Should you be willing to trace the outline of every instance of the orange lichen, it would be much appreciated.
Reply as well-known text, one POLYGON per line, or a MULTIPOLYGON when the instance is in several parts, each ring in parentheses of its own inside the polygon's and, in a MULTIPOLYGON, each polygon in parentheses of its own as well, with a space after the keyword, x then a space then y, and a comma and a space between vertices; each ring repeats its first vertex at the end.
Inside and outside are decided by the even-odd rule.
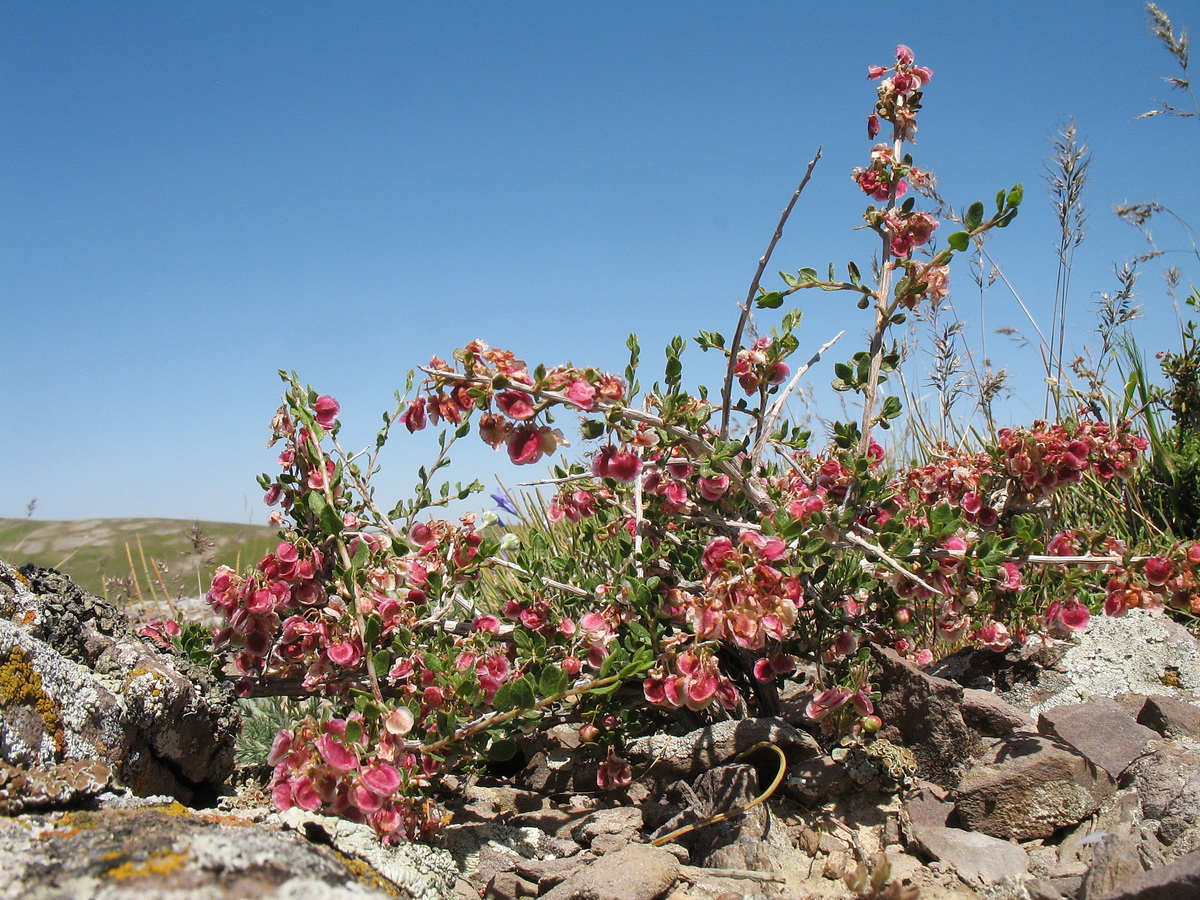
POLYGON ((153 877, 160 877, 175 871, 187 863, 190 858, 188 853, 164 852, 155 854, 142 861, 129 860, 109 870, 104 874, 115 880, 124 880, 132 878, 153 877))
POLYGON ((61 758, 66 752, 66 737, 60 713, 60 704, 45 693, 42 682, 41 674, 34 668, 24 650, 18 646, 12 646, 5 657, 0 660, 0 708, 15 705, 25 706, 35 709, 41 717, 47 733, 54 742, 57 755, 61 758))

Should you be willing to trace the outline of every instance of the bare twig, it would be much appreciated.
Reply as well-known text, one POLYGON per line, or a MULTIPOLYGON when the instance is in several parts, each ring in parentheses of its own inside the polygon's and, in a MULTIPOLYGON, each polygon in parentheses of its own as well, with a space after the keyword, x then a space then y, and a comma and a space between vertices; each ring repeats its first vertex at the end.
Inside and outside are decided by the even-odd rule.
POLYGON ((732 385, 741 341, 763 274, 795 205, 806 186, 816 165, 822 154, 822 148, 818 148, 788 205, 783 212, 765 253, 760 259, 758 267, 750 285, 747 297, 741 307, 741 314, 729 350, 729 357, 722 395, 722 416, 720 434, 722 440, 727 439, 730 410, 732 405, 732 385))

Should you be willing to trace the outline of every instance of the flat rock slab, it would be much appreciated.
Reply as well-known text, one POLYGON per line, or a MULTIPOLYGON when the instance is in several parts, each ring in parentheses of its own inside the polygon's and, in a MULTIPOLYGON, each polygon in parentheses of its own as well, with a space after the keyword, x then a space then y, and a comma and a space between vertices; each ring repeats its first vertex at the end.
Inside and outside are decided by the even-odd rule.
POLYGON ((631 844, 602 858, 572 875, 545 895, 543 900, 655 900, 667 893, 679 875, 681 866, 678 859, 669 851, 644 844, 631 844))
POLYGON ((1093 763, 1104 769, 1115 779, 1135 760, 1145 753, 1150 742, 1159 738, 1159 733, 1143 725, 1138 724, 1121 704, 1109 698, 1095 698, 1085 703, 1056 707, 1044 711, 1038 718, 1038 730, 1042 733, 1060 738, 1073 746, 1093 763))
POLYGON ((951 864, 963 882, 976 886, 988 885, 1008 876, 1026 874, 1028 867, 1027 854, 1016 844, 984 834, 948 827, 915 825, 911 830, 910 839, 915 849, 930 859, 951 864))

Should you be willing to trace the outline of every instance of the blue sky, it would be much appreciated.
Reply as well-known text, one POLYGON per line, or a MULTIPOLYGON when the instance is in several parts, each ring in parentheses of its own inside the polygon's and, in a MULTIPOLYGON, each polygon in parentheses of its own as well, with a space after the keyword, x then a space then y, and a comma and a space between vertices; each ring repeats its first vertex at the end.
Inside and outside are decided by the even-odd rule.
MULTIPOLYGON (((5 422, 0 450, 0 516, 21 517, 34 497, 38 520, 130 515, 266 522, 255 475, 274 468, 264 444, 285 368, 341 401, 347 441, 367 444, 407 370, 478 337, 530 361, 624 367, 626 334, 640 332, 647 383, 658 373, 663 343, 701 328, 727 332, 780 212, 818 145, 825 153, 767 272, 856 259, 866 272, 876 242, 856 230, 865 199, 847 176, 870 152, 864 124, 875 97, 866 66, 890 63, 896 42, 907 42, 933 71, 914 154, 958 207, 1022 181, 1028 189, 1020 217, 990 248, 1029 307, 1048 321, 1055 287, 1055 224, 1042 175, 1052 133, 1072 115, 1093 153, 1088 236, 1075 257, 1070 338, 1089 341, 1095 292, 1113 289, 1112 263, 1144 249, 1138 234, 1111 214, 1112 203, 1157 199, 1198 224, 1197 120, 1133 118, 1172 93, 1159 76, 1179 74, 1149 30, 1141 2, 919 3, 902 16, 894 4, 716 2, 90 2, 9 3, 0 8, 0 334, 0 396, 5 422)), ((1019 390, 1005 405, 1015 420, 1030 420, 1042 411, 1037 356, 991 334, 1004 324, 1031 331, 1010 293, 994 287, 981 303, 960 269, 958 301, 971 343, 1018 373, 1019 390)), ((843 327, 842 359, 868 321, 843 295, 803 296, 802 344, 814 349, 843 327)), ((1142 279, 1140 338, 1152 350, 1174 341, 1175 317, 1153 264, 1142 279)), ((432 450, 428 435, 400 435, 389 446, 381 494, 395 500, 432 450)), ((529 476, 473 440, 458 458, 457 475, 515 482, 529 476)), ((1197 0, 1163 0, 1177 27, 1200 27, 1197 0)), ((1183 236, 1162 224, 1155 232, 1165 248, 1187 249, 1183 236)), ((812 376, 819 398, 828 395, 832 358, 812 376)), ((1200 281, 1196 257, 1177 253, 1186 280, 1200 281)), ((684 363, 711 365, 693 345, 684 363)))

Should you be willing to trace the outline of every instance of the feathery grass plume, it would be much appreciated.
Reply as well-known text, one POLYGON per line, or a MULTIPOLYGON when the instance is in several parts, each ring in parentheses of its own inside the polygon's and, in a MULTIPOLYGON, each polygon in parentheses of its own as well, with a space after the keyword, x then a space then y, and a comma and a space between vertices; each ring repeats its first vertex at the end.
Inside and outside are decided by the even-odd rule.
POLYGON ((1147 3, 1146 8, 1151 18, 1151 31, 1158 38, 1165 48, 1176 60, 1181 70, 1182 76, 1164 76, 1163 80, 1169 84, 1172 88, 1186 92, 1191 99, 1193 107, 1191 111, 1178 108, 1162 100, 1158 100, 1159 108, 1145 112, 1136 118, 1145 118, 1164 114, 1185 118, 1200 118, 1200 104, 1188 76, 1189 52, 1188 31, 1183 29, 1177 37, 1173 24, 1167 14, 1154 3, 1147 3))
POLYGON ((1049 348, 1043 348, 1043 359, 1047 375, 1048 387, 1045 403, 1045 415, 1049 415, 1052 399, 1056 418, 1061 418, 1064 375, 1064 352, 1070 284, 1073 271, 1074 253, 1085 237, 1088 212, 1083 199, 1091 160, 1087 142, 1079 138, 1075 122, 1071 118, 1051 141, 1053 151, 1049 162, 1045 165, 1047 181, 1060 230, 1056 252, 1058 260, 1054 304, 1050 326, 1049 348))

